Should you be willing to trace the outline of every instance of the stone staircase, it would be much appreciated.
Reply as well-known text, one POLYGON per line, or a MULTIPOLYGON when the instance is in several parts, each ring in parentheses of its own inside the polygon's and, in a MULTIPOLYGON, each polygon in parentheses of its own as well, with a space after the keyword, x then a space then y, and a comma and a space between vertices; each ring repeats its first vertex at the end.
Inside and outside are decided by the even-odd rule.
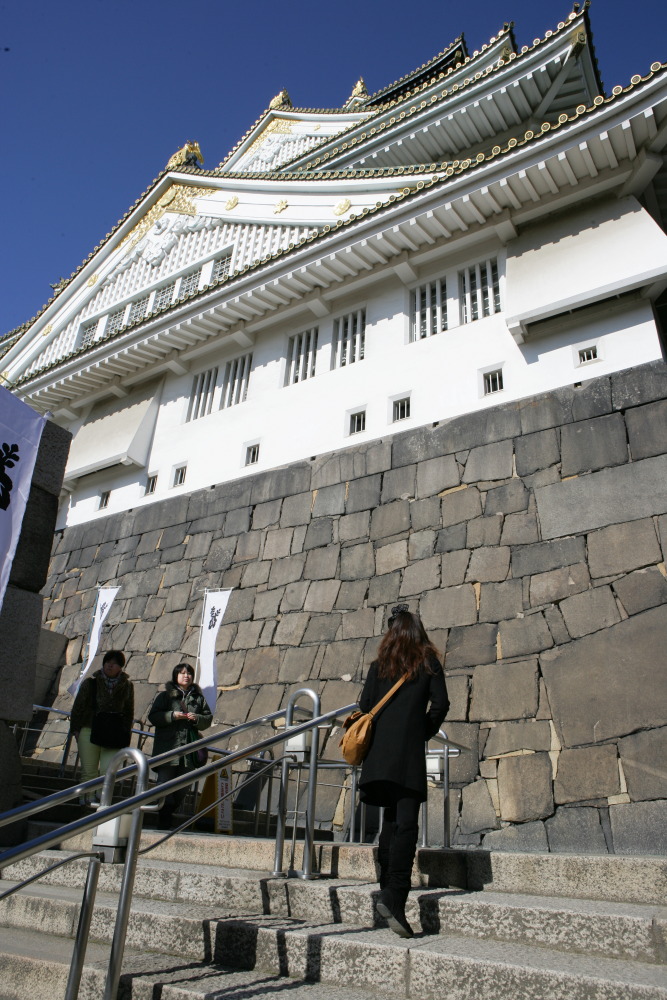
MULTIPOLYGON (((312 881, 272 878, 273 846, 271 841, 186 833, 170 840, 139 860, 119 997, 137 1000, 257 1000, 284 992, 292 999, 367 1000, 380 996, 432 1000, 667 1000, 667 860, 655 857, 587 856, 420 850, 406 913, 417 934, 411 941, 397 938, 374 913, 373 901, 377 892, 374 853, 371 847, 325 843, 316 845, 316 862, 322 877, 312 881)), ((45 996, 58 1000, 64 993, 87 861, 77 860, 0 903, 0 999, 15 1000, 45 996)), ((105 864, 102 868, 80 998, 101 996, 122 868, 105 864)), ((64 857, 64 852, 50 851, 3 871, 7 885, 44 867, 44 859, 64 857)), ((68 850, 86 849, 86 839, 67 841, 68 850)), ((159 835, 146 830, 141 845, 154 843, 159 835)))

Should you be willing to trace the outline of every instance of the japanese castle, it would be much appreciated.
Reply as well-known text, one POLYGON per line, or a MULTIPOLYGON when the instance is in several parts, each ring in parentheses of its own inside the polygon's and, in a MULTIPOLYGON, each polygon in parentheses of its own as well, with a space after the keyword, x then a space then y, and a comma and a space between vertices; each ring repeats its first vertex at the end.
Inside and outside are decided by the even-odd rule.
POLYGON ((667 64, 659 63, 606 94, 593 50, 588 10, 576 9, 532 44, 518 46, 510 23, 474 53, 460 36, 422 67, 370 95, 361 78, 339 109, 297 109, 285 90, 278 94, 218 167, 204 170, 197 143, 188 143, 35 317, 0 341, 2 381, 35 409, 49 413, 73 434, 59 526, 79 523, 352 446, 661 358, 667 282, 667 64))

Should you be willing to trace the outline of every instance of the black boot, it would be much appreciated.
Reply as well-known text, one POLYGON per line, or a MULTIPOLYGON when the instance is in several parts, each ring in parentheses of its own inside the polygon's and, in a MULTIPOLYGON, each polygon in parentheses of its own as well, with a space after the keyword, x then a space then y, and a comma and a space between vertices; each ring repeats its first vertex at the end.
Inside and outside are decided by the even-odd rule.
POLYGON ((396 892, 390 888, 384 888, 380 894, 376 903, 377 912, 384 918, 392 931, 402 938, 413 938, 414 933, 405 915, 405 900, 401 900, 396 892))

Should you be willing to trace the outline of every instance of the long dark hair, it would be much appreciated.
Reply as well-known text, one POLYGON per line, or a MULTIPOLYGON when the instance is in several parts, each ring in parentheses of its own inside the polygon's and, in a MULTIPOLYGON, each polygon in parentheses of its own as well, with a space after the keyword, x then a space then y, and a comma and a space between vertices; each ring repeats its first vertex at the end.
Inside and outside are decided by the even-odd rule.
POLYGON ((404 673, 408 680, 414 678, 422 668, 430 672, 430 657, 438 658, 438 651, 430 641, 419 617, 406 610, 399 610, 389 619, 389 627, 380 644, 378 651, 378 676, 383 679, 397 680, 404 673))

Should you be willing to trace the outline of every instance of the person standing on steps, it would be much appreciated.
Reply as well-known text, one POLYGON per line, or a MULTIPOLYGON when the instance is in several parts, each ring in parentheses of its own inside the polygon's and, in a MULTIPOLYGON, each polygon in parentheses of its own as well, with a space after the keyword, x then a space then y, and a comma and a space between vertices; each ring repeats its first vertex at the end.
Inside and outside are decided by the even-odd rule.
POLYGON ((386 919, 391 929, 401 937, 412 937, 413 932, 405 916, 405 907, 411 883, 411 874, 417 845, 419 808, 427 797, 425 742, 436 734, 447 713, 449 705, 443 671, 436 649, 429 640, 420 619, 403 604, 393 608, 386 632, 379 646, 377 659, 371 665, 359 701, 361 712, 369 712, 402 677, 404 681, 376 716, 370 747, 362 765, 360 791, 362 801, 384 808, 378 847, 381 892, 376 903, 377 912, 386 919))
MULTIPOLYGON (((195 672, 193 667, 185 662, 174 667, 171 680, 165 686, 165 690, 158 693, 148 714, 148 721, 155 726, 153 756, 181 747, 186 748, 188 744, 200 738, 200 733, 212 724, 212 713, 199 686, 194 683, 195 672)), ((159 785, 201 765, 196 752, 186 753, 156 768, 159 785)), ((171 829, 174 812, 185 797, 186 788, 166 795, 159 811, 159 829, 171 829)))
MULTIPOLYGON (((70 728, 78 743, 82 782, 92 779, 105 772, 111 760, 120 748, 129 746, 134 712, 134 686, 128 675, 124 671, 125 657, 121 650, 109 650, 103 657, 102 668, 81 683, 73 704, 70 720, 70 728)), ((98 801, 91 797, 84 797, 87 804, 96 805, 98 801)))

